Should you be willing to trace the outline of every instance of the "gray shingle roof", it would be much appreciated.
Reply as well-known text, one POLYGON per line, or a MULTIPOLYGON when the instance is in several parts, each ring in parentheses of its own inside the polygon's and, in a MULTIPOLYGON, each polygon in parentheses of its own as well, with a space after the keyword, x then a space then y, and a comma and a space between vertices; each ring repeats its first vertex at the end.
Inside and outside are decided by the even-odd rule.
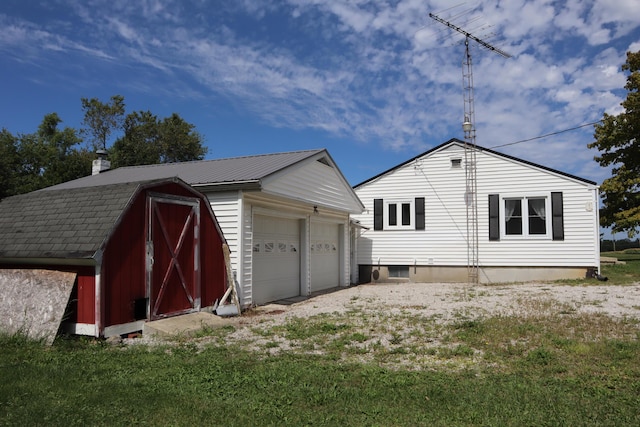
POLYGON ((291 152, 199 161, 116 168, 96 175, 81 178, 47 188, 43 190, 54 190, 114 184, 138 181, 177 177, 191 185, 224 184, 258 181, 274 173, 324 151, 323 149, 291 152))
POLYGON ((99 189, 89 187, 63 190, 39 191, 7 198, 0 201, 0 258, 41 258, 90 259, 99 250, 142 182, 108 185, 99 189))

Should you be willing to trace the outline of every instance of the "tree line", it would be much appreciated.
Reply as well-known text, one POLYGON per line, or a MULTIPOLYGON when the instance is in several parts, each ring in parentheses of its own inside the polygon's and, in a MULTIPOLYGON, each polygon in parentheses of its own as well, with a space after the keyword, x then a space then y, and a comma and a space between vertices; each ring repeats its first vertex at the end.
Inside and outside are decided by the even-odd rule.
POLYGON ((633 240, 626 238, 620 240, 610 239, 602 239, 600 243, 600 251, 603 252, 619 251, 623 251, 627 249, 636 249, 640 250, 640 239, 633 240))
POLYGON ((149 111, 136 111, 126 114, 123 95, 113 95, 107 103, 95 98, 80 98, 83 115, 82 128, 61 127, 62 120, 57 113, 46 114, 35 132, 26 134, 13 134, 4 127, 0 132, 0 199, 10 196, 25 193, 91 174, 92 161, 96 158, 96 150, 106 150, 113 168, 127 166, 200 160, 204 158, 208 148, 203 146, 203 137, 196 130, 194 125, 186 122, 177 112, 161 119, 149 111), (109 145, 112 137, 118 135, 113 144, 109 145))

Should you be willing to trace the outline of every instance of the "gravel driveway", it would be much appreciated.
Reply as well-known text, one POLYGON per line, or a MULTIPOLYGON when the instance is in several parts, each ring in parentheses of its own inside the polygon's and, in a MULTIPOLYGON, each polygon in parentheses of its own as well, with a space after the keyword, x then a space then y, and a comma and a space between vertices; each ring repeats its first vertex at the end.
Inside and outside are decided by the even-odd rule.
POLYGON ((239 346, 260 355, 288 353, 309 354, 329 354, 344 361, 374 363, 392 368, 407 367, 414 369, 463 369, 484 363, 480 350, 472 349, 463 357, 449 357, 445 355, 457 352, 454 335, 457 326, 476 319, 497 316, 512 316, 557 323, 574 318, 581 324, 593 323, 606 325, 595 334, 609 338, 631 334, 636 336, 640 323, 640 283, 627 286, 592 285, 584 286, 537 284, 489 285, 404 283, 400 284, 370 284, 341 289, 289 305, 273 304, 257 307, 232 320, 230 330, 219 343, 239 346), (614 320, 602 322, 603 318, 614 320), (617 325, 628 325, 619 329, 617 325))
POLYGON ((373 311, 384 311, 391 314, 406 311, 419 311, 422 316, 433 316, 439 318, 444 322, 451 319, 456 312, 467 311, 470 316, 504 314, 525 314, 530 310, 533 301, 552 301, 561 305, 567 305, 571 310, 579 312, 598 312, 614 317, 640 317, 640 284, 625 286, 592 285, 584 286, 548 284, 478 285, 444 283, 402 283, 400 284, 368 284, 351 287, 320 295, 292 305, 271 304, 255 308, 246 316, 238 318, 239 326, 266 322, 281 323, 292 317, 302 318, 331 313, 344 313, 355 308, 373 311))
MULTIPOLYGON (((291 304, 270 304, 250 309, 239 316, 226 319, 226 327, 205 332, 192 339, 198 346, 215 345, 236 346, 256 353, 257 357, 287 353, 331 356, 344 362, 373 363, 393 369, 401 367, 412 369, 463 369, 488 363, 483 357, 481 349, 464 347, 455 338, 456 328, 478 319, 496 317, 527 319, 534 323, 544 322, 558 326, 567 336, 583 333, 568 325, 584 325, 592 339, 637 337, 640 333, 640 283, 624 286, 601 285, 595 283, 587 285, 532 284, 486 285, 415 283, 387 284, 369 284, 340 289, 291 304)), ((130 343, 159 343, 152 338, 125 340, 130 343)))

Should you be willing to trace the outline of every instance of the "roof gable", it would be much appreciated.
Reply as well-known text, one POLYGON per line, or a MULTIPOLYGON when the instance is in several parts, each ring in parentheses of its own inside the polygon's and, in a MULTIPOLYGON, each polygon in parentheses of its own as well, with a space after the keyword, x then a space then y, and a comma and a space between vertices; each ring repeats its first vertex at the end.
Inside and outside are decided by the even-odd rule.
POLYGON ((323 150, 299 163, 276 173, 263 180, 263 191, 299 200, 319 206, 355 213, 361 213, 364 208, 360 200, 339 169, 327 151, 323 150))
MULTIPOLYGON (((476 149, 480 152, 482 152, 511 161, 532 167, 583 183, 583 184, 596 185, 597 183, 580 177, 557 170, 512 156, 495 151, 476 145, 476 149)), ((464 146, 466 142, 453 138, 448 141, 433 148, 383 172, 368 179, 354 186, 354 190, 358 188, 378 179, 395 171, 422 158, 427 157, 434 153, 448 148, 454 145, 464 146)))

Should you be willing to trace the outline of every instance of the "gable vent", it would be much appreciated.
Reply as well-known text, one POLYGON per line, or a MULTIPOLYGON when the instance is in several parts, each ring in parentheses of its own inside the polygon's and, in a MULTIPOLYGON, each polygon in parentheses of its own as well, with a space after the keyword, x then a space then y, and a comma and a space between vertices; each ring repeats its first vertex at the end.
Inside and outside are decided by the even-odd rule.
POLYGON ((326 157, 323 157, 317 160, 317 161, 327 166, 330 166, 331 168, 331 165, 326 157))

